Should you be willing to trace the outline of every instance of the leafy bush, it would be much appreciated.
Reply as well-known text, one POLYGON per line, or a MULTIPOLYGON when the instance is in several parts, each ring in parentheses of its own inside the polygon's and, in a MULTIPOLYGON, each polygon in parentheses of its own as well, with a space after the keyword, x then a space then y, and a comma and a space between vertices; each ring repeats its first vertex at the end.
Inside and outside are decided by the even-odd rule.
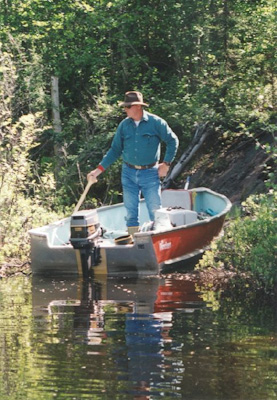
POLYGON ((23 195, 19 195, 10 209, 5 209, 5 207, 1 206, 0 215, 1 220, 0 239, 1 248, 0 249, 0 264, 4 262, 7 258, 12 258, 21 260, 29 258, 30 248, 30 242, 28 232, 29 229, 55 221, 62 215, 52 211, 52 212, 43 207, 38 199, 25 198, 23 195))
POLYGON ((255 195, 251 196, 242 204, 244 216, 242 219, 240 215, 236 216, 234 220, 230 222, 223 237, 212 245, 211 251, 207 252, 199 264, 199 268, 212 266, 230 268, 234 269, 239 273, 246 273, 252 277, 255 281, 257 286, 261 288, 267 293, 273 293, 274 287, 277 283, 276 255, 277 231, 276 216, 277 218, 277 192, 273 189, 270 194, 255 195))
POLYGON ((31 148, 35 146, 38 127, 37 125, 40 115, 29 114, 20 117, 18 121, 13 124, 7 124, 2 131, 2 139, 0 143, 0 174, 1 178, 0 185, 0 218, 1 222, 0 233, 0 262, 3 263, 6 257, 19 258, 27 257, 29 253, 29 245, 28 230, 33 227, 55 220, 62 212, 58 213, 52 211, 55 205, 55 183, 50 173, 40 177, 39 182, 32 178, 34 175, 34 164, 29 158, 29 152, 31 148))

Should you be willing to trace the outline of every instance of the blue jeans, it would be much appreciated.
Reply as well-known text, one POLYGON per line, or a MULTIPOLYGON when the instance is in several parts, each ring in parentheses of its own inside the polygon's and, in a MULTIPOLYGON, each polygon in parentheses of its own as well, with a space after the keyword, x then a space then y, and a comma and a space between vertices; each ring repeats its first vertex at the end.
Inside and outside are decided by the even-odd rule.
POLYGON ((123 189, 123 198, 127 213, 126 221, 127 227, 135 226, 139 226, 139 221, 138 217, 139 213, 139 204, 140 194, 142 193, 145 199, 149 215, 151 221, 154 221, 154 212, 161 207, 161 187, 158 172, 158 166, 143 170, 137 170, 130 167, 123 163, 121 177, 123 189))

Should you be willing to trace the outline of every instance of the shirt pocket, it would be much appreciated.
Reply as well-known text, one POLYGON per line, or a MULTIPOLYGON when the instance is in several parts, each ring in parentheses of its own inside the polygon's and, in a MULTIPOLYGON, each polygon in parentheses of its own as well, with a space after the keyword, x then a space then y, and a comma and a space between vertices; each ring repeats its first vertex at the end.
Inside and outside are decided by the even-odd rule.
POLYGON ((160 142, 158 137, 155 133, 151 133, 145 132, 142 135, 142 139, 145 145, 156 145, 160 142))

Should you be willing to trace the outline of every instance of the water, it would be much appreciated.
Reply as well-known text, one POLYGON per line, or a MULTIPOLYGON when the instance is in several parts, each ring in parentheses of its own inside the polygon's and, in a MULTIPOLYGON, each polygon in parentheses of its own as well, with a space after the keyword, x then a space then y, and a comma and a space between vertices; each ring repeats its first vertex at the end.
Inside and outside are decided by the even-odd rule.
POLYGON ((257 307, 249 301, 242 304, 230 298, 219 300, 218 294, 211 290, 201 293, 194 283, 181 278, 109 279, 103 277, 88 284, 78 280, 60 280, 56 279, 15 277, 0 281, 0 400, 96 399, 198 399, 223 399, 268 400, 277 398, 277 352, 276 313, 272 306, 257 307))

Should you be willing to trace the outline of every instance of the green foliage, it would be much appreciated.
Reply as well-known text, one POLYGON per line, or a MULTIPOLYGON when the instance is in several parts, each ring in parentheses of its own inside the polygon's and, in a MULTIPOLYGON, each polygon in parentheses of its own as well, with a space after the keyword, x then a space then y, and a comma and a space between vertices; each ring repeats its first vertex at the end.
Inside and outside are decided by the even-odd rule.
POLYGON ((35 163, 30 160, 29 156, 32 149, 37 148, 43 117, 41 112, 25 114, 16 118, 17 113, 14 109, 14 99, 16 91, 18 75, 16 66, 10 56, 6 53, 1 53, 1 73, 3 78, 0 82, 0 95, 1 101, 0 118, 1 122, 0 151, 0 218, 1 222, 0 233, 0 262, 4 261, 6 257, 12 257, 19 258, 28 257, 29 251, 28 229, 34 226, 43 224, 57 218, 57 213, 52 212, 49 203, 49 194, 54 192, 54 183, 49 175, 39 177, 39 182, 35 178, 35 163))
POLYGON ((7 125, 2 131, 2 140, 0 144, 0 174, 1 178, 0 191, 0 217, 1 221, 0 236, 0 263, 7 257, 27 257, 29 253, 29 243, 27 230, 34 226, 48 222, 57 218, 57 214, 52 212, 49 203, 51 204, 51 191, 54 192, 54 184, 50 175, 40 177, 40 182, 36 183, 35 179, 31 179, 33 163, 28 159, 28 155, 31 149, 36 145, 35 141, 37 130, 36 122, 40 120, 40 115, 35 115, 29 114, 21 117, 15 124, 7 125))
POLYGON ((0 232, 0 241, 1 245, 0 252, 0 264, 8 258, 21 259, 21 260, 29 258, 30 250, 30 242, 28 232, 29 229, 47 224, 56 220, 63 215, 45 208, 41 205, 39 200, 28 199, 22 195, 17 195, 16 199, 13 202, 13 206, 8 208, 1 203, 0 208, 1 227, 0 232))
MULTIPOLYGON (((142 91, 150 106, 150 111, 164 117, 180 137, 180 153, 187 147, 196 124, 211 122, 217 135, 222 135, 230 140, 243 134, 256 138, 258 134, 269 133, 274 137, 276 130, 276 78, 275 19, 276 5, 273 0, 253 1, 219 1, 207 2, 142 0, 130 2, 120 0, 76 1, 15 0, 0 2, 0 39, 1 43, 0 88, 0 119, 1 123, 0 166, 1 216, 5 222, 1 232, 2 242, 8 247, 6 237, 12 238, 17 230, 26 231, 25 216, 28 222, 48 219, 46 215, 56 209, 60 213, 77 201, 85 186, 87 172, 96 166, 109 147, 116 127, 123 116, 117 105, 126 90, 137 89, 142 91), (59 77, 62 132, 54 135, 52 125, 50 90, 50 80, 53 73, 59 77), (62 161, 55 152, 57 145, 63 150, 62 161), (34 217, 36 207, 39 213, 34 217), (57 175, 57 165, 61 165, 57 175)), ((120 173, 120 161, 102 175, 96 187, 91 188, 92 204, 115 201, 121 198, 120 173)), ((265 166, 268 190, 276 190, 274 162, 265 166)), ((276 151, 271 143, 263 148, 270 152, 273 161, 276 157, 276 151)), ((245 234, 251 236, 251 222, 245 234)), ((13 254, 10 249, 5 254, 13 254)))
MULTIPOLYGON (((75 110, 64 124, 63 130, 64 144, 68 153, 65 167, 60 172, 59 177, 62 183, 57 193, 67 202, 63 204, 69 204, 73 200, 75 203, 86 185, 86 174, 97 166, 108 149, 110 145, 117 126, 123 116, 122 111, 117 105, 112 105, 107 93, 105 84, 104 83, 98 96, 93 98, 93 106, 89 106, 79 111, 75 110)), ((117 162, 106 173, 102 175, 97 185, 97 192, 99 199, 107 198, 109 189, 116 191, 120 185, 119 175, 120 170, 117 162)))
POLYGON ((212 266, 219 267, 223 265, 227 268, 235 269, 240 274, 249 274, 256 283, 257 287, 263 288, 268 293, 273 293, 275 289, 274 287, 277 283, 277 272, 276 268, 277 254, 277 250, 276 246, 277 240, 277 192, 273 191, 269 194, 250 196, 243 204, 244 219, 241 215, 236 216, 233 221, 230 221, 223 237, 213 244, 212 249, 205 254, 199 265, 200 269, 212 266))

